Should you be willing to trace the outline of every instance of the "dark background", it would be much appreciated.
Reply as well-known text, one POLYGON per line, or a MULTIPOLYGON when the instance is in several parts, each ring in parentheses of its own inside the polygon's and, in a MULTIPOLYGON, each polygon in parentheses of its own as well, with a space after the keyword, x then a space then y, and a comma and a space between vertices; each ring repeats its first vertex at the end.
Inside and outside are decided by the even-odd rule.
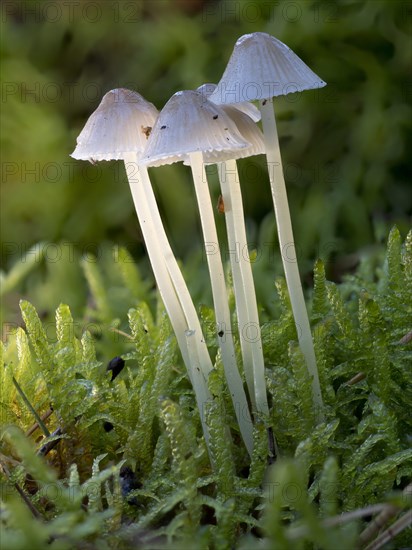
MULTIPOLYGON (((397 223, 404 237, 411 224, 412 198, 410 179, 412 69, 412 5, 410 1, 224 1, 43 1, 1 2, 1 168, 1 253, 3 282, 2 315, 8 322, 18 318, 18 299, 24 295, 47 315, 63 300, 79 315, 88 297, 86 284, 79 263, 81 256, 104 263, 114 244, 125 246, 138 261, 144 278, 151 274, 121 161, 94 165, 70 158, 78 134, 106 91, 119 86, 135 89, 160 109, 174 92, 219 80, 239 35, 264 30, 288 44, 329 86, 322 89, 275 99, 281 147, 301 271, 308 286, 313 260, 321 255, 327 262, 329 277, 339 280, 365 254, 369 254, 386 240, 389 228, 397 223)), ((206 263, 202 255, 198 216, 188 169, 180 165, 151 169, 151 176, 174 249, 184 263, 190 286, 196 298, 208 299, 206 263)), ((273 279, 282 272, 276 249, 277 244, 271 197, 263 158, 257 157, 239 163, 251 247, 257 250, 255 273, 261 303, 274 291, 273 279)), ((217 180, 211 169, 211 189, 215 201, 218 197, 217 180)), ((222 216, 218 221, 220 232, 225 224, 222 216)))

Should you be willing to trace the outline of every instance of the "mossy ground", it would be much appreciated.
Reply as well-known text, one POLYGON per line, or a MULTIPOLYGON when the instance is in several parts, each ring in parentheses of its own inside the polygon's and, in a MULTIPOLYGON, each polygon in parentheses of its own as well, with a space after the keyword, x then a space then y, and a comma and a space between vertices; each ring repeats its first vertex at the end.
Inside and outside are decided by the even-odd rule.
MULTIPOLYGON (((127 252, 122 250, 107 276, 99 262, 83 262, 91 298, 84 318, 73 320, 68 305, 58 307, 54 323, 42 322, 30 302, 21 301, 23 326, 12 331, 2 349, 1 387, 2 435, 1 463, 2 469, 1 541, 3 549, 130 548, 305 548, 346 549, 366 546, 368 534, 360 535, 382 509, 394 511, 369 538, 405 520, 411 502, 406 489, 412 478, 411 424, 412 232, 403 240, 395 227, 389 237, 386 253, 362 259, 355 273, 338 285, 327 281, 322 261, 315 263, 313 292, 310 298, 311 317, 325 406, 325 422, 315 425, 309 381, 299 349, 284 281, 279 279, 272 291, 278 316, 262 325, 268 392, 271 405, 270 423, 276 436, 280 457, 268 469, 267 426, 256 421, 254 455, 250 458, 241 443, 234 412, 225 384, 220 359, 211 340, 210 351, 216 358, 209 385, 213 399, 203 409, 210 427, 210 455, 203 439, 198 409, 170 325, 156 292, 143 280, 127 252), (114 380, 106 369, 109 359, 121 354, 127 365, 114 380), (120 287, 123 299, 136 307, 119 312, 115 305, 120 287)), ((410 544, 410 526, 391 538, 385 548, 405 548, 410 544)), ((202 312, 205 323, 210 313, 204 306, 202 312)))

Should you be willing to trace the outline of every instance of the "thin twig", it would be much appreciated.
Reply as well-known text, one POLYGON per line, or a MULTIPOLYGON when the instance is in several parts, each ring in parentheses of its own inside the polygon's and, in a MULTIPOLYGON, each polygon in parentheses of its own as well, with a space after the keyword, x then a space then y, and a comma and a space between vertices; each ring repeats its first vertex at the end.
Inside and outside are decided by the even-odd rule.
POLYGON ((350 512, 344 513, 340 515, 325 519, 323 523, 327 527, 332 527, 340 525, 344 523, 380 512, 387 507, 387 504, 374 504, 361 509, 350 512))
POLYGON ((365 379, 366 377, 365 373, 361 372, 360 372, 357 374, 351 379, 347 382, 346 381, 346 385, 354 385, 361 381, 365 379))
MULTIPOLYGON (((28 437, 30 437, 39 427, 39 425, 36 421, 36 423, 32 425, 26 433, 25 436, 28 437)), ((47 411, 40 417, 43 422, 47 420, 51 415, 54 412, 52 408, 51 408, 47 411)))
MULTIPOLYGON (((385 504, 374 504, 361 509, 352 511, 328 518, 322 521, 321 525, 326 528, 332 528, 346 523, 350 521, 374 514, 383 511, 389 505, 385 504)), ((307 526, 298 526, 300 527, 291 528, 288 533, 288 538, 293 540, 301 537, 307 534, 308 530, 307 526)))
MULTIPOLYGON (((388 504, 386 508, 363 530, 359 537, 359 542, 362 544, 369 542, 390 519, 396 515, 399 511, 399 507, 391 504, 388 504)), ((406 495, 412 491, 412 482, 403 490, 403 494, 406 495)))
POLYGON ((0 467, 4 474, 7 478, 9 482, 13 484, 14 487, 21 497, 29 509, 33 516, 37 519, 41 519, 42 517, 41 515, 32 503, 18 483, 11 481, 11 475, 7 467, 1 460, 0 462, 0 467))
POLYGON ((12 381, 17 391, 29 410, 33 415, 39 426, 43 432, 46 437, 50 437, 50 433, 41 418, 33 407, 20 386, 13 375, 12 381))
POLYGON ((396 343, 399 345, 404 345, 412 341, 412 330, 405 335, 396 343))
POLYGON ((405 529, 412 524, 412 510, 408 510, 408 511, 389 527, 378 537, 370 544, 364 550, 378 550, 381 548, 405 529))
POLYGON ((359 538, 359 543, 362 545, 366 543, 371 540, 388 521, 396 515, 399 511, 399 507, 392 505, 388 505, 377 517, 373 519, 360 535, 359 538))
POLYGON ((114 327, 110 327, 109 330, 109 331, 114 332, 131 340, 135 339, 134 338, 133 336, 125 332, 114 327))

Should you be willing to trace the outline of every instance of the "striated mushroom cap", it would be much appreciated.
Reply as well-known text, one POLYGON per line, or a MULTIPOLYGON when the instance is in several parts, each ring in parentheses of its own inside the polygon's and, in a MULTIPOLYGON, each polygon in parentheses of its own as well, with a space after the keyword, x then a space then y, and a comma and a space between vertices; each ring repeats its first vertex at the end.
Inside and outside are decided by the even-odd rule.
MULTIPOLYGON (((241 135, 250 145, 246 148, 233 151, 228 154, 224 151, 217 156, 218 160, 213 161, 218 162, 224 160, 244 158, 265 153, 265 149, 264 140, 262 132, 250 116, 239 110, 234 106, 229 105, 222 107, 226 113, 235 123, 241 135)), ((214 153, 204 155, 205 162, 213 162, 209 159, 214 155, 214 153)))
POLYGON ((71 156, 76 159, 93 161, 122 159, 125 153, 135 152, 141 155, 145 149, 150 132, 158 116, 158 112, 152 103, 148 102, 139 93, 126 89, 120 88, 111 90, 105 94, 97 108, 88 119, 77 139, 77 145, 71 156))
MULTIPOLYGON (((247 115, 255 122, 261 121, 261 113, 259 109, 253 104, 247 101, 236 103, 233 106, 247 115)), ((217 85, 213 83, 205 83, 197 88, 196 92, 197 91, 203 94, 206 98, 210 100, 210 97, 217 87, 217 85)))
POLYGON ((149 138, 142 162, 150 166, 157 166, 187 160, 190 153, 201 152, 205 154, 217 151, 232 151, 248 147, 250 144, 245 141, 239 133, 234 123, 221 107, 207 100, 204 95, 196 91, 189 90, 177 92, 173 95, 161 111, 149 138))
POLYGON ((223 75, 216 89, 208 99, 218 104, 237 103, 245 101, 262 100, 299 91, 323 87, 327 84, 319 77, 287 46, 279 40, 267 33, 258 32, 244 35, 238 39, 223 75))
MULTIPOLYGON (((259 109, 249 102, 244 102, 236 104, 223 104, 220 106, 236 125, 238 130, 242 136, 250 145, 246 148, 229 151, 214 151, 203 154, 204 162, 208 164, 213 164, 227 160, 244 158, 265 153, 264 139, 261 131, 255 122, 261 119, 259 109)), ((197 88, 197 91, 203 94, 206 98, 212 94, 218 85, 208 83, 197 88)))

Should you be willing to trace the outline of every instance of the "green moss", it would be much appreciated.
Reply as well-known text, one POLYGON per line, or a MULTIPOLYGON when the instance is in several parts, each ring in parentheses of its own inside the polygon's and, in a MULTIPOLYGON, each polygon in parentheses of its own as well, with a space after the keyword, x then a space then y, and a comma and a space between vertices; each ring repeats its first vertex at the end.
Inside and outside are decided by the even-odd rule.
POLYGON ((125 251, 121 252, 123 267, 116 266, 114 275, 106 259, 85 268, 94 299, 86 313, 95 322, 82 330, 66 304, 57 308, 54 325, 43 324, 33 305, 23 300, 20 305, 25 326, 14 331, 1 349, 2 471, 2 543, 4 548, 65 547, 127 548, 136 543, 142 548, 255 548, 258 543, 263 548, 336 548, 337 536, 344 548, 354 547, 365 525, 362 508, 395 500, 400 514, 411 504, 402 492, 412 478, 410 341, 400 339, 410 331, 411 236, 403 244, 396 228, 389 236, 386 258, 380 267, 374 258, 364 259, 358 271, 338 285, 327 282, 321 262, 316 262, 312 314, 312 324, 326 406, 326 422, 315 426, 309 379, 297 343, 285 282, 277 280, 279 318, 262 326, 272 424, 280 456, 273 467, 267 467, 268 445, 266 426, 257 422, 254 429, 254 450, 251 459, 237 448, 239 433, 223 374, 219 353, 208 384, 213 399, 199 411, 167 317, 159 300, 150 293, 139 271, 125 251), (111 304, 110 285, 130 279, 126 293, 134 308, 119 313, 111 304), (107 361, 120 351, 127 365, 112 382, 106 370, 107 361), (202 434, 200 414, 205 414, 210 434, 209 455, 202 434), (27 432, 41 414, 48 431, 42 435, 39 429, 27 432), (119 471, 125 464, 134 477, 128 486, 119 471), (356 519, 349 515, 337 519, 341 513, 355 512, 356 519))

